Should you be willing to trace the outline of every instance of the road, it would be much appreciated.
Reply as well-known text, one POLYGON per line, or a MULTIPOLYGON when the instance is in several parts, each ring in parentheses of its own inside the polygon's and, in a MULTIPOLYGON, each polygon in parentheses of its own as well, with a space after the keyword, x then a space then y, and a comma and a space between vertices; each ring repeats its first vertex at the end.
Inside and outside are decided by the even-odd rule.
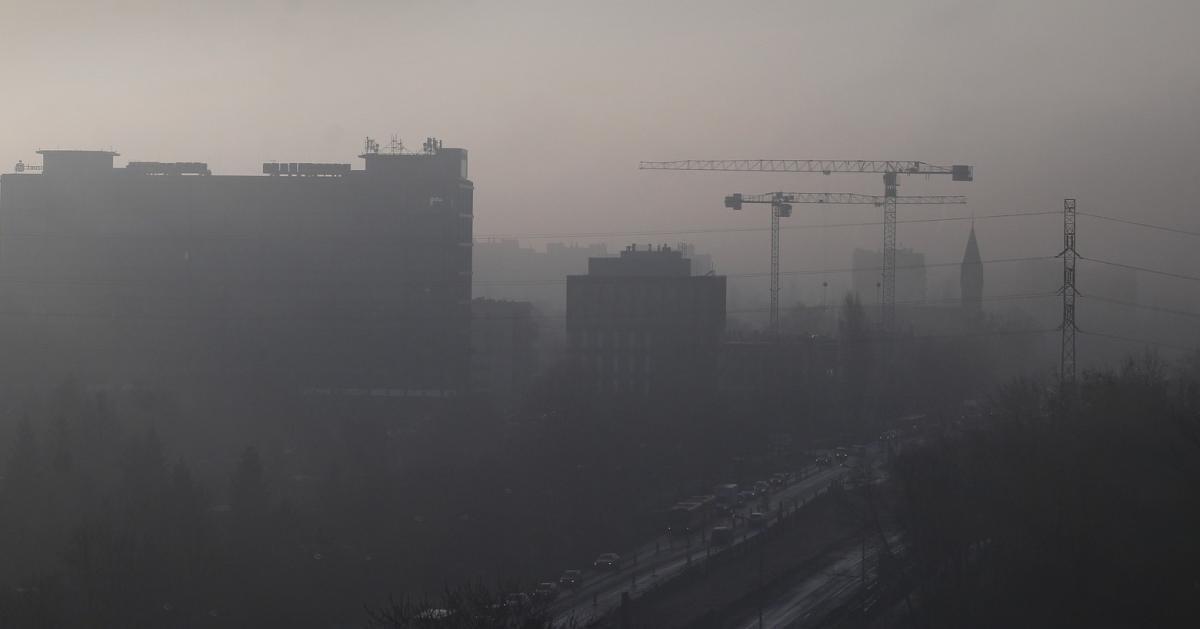
MULTIPOLYGON (((780 595, 775 596, 771 604, 763 609, 761 625, 756 611, 733 625, 741 629, 757 629, 761 627, 796 629, 816 626, 827 613, 849 601, 863 586, 863 550, 860 546, 845 550, 831 559, 829 563, 816 573, 799 581, 780 595)), ((866 583, 872 583, 876 577, 877 563, 876 559, 882 547, 877 538, 872 542, 868 542, 866 549, 867 558, 866 583)), ((894 552, 899 546, 899 535, 889 535, 889 544, 894 552)))
MULTIPOLYGON (((846 603, 867 584, 872 584, 877 576, 878 563, 877 558, 884 546, 871 530, 865 544, 853 545, 832 557, 827 565, 817 572, 797 582, 783 592, 772 597, 772 602, 763 609, 761 621, 756 611, 734 625, 742 629, 756 629, 763 627, 798 629, 817 626, 828 613, 846 603), (864 553, 867 557, 864 577, 864 553)), ((879 447, 867 447, 866 463, 869 470, 868 474, 874 482, 880 482, 886 475, 881 457, 875 456, 879 447)), ((899 533, 887 533, 889 548, 894 552, 902 549, 899 533)))
MULTIPOLYGON (((654 585, 675 577, 691 564, 704 562, 707 548, 693 541, 690 548, 677 540, 672 546, 666 536, 659 536, 622 555, 622 569, 614 572, 602 572, 590 569, 585 570, 584 585, 580 590, 563 597, 551 605, 550 609, 559 627, 583 626, 610 612, 620 604, 622 592, 627 592, 634 598, 654 585)), ((770 503, 774 505, 806 502, 849 471, 849 467, 832 467, 819 470, 807 477, 779 490, 770 496, 770 503)), ((737 529, 734 545, 739 544, 761 532, 742 527, 737 529)), ((776 522, 772 508, 769 525, 774 526, 776 522)))

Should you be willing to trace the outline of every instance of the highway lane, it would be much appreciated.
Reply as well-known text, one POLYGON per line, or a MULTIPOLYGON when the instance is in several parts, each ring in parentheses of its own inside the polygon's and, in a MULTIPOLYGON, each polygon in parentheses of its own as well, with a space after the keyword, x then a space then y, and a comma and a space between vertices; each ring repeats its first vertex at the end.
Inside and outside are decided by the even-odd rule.
MULTIPOLYGON (((775 597, 763 610, 761 624, 757 612, 753 612, 735 625, 741 629, 756 629, 762 627, 798 629, 815 626, 832 610, 846 603, 863 588, 863 545, 858 545, 847 549, 814 574, 797 582, 784 593, 775 597)), ((877 577, 878 557, 883 548, 877 536, 869 536, 865 549, 867 560, 865 581, 870 584, 877 577)), ((866 449, 866 462, 872 479, 877 482, 885 476, 882 457, 876 456, 880 451, 879 445, 874 444, 866 449)), ((903 549, 899 533, 888 533, 888 544, 893 552, 903 549)))
MULTIPOLYGON (((622 554, 622 570, 606 573, 591 569, 585 570, 584 586, 553 603, 550 608, 559 626, 568 627, 572 621, 582 626, 606 614, 619 605, 622 593, 627 592, 635 598, 650 587, 676 576, 689 566, 689 553, 691 565, 705 561, 707 548, 694 539, 690 549, 679 540, 670 545, 670 539, 663 535, 642 544, 634 551, 622 554)), ((770 496, 769 527, 776 524, 776 508, 780 503, 787 507, 805 502, 848 473, 849 467, 835 467, 817 470, 805 478, 779 490, 770 496)), ((761 533, 744 527, 744 519, 742 526, 737 529, 733 546, 761 533)), ((744 516, 752 507, 747 506, 740 510, 744 516)))
MULTIPOLYGON (((796 629, 816 626, 828 612, 846 603, 863 587, 862 568, 863 564, 862 547, 855 547, 846 550, 834 558, 820 570, 809 577, 801 580, 775 599, 763 610, 761 627, 796 629)), ((877 538, 873 543, 869 541, 866 548, 867 556, 866 582, 871 584, 877 576, 878 556, 883 549, 877 538)), ((760 625, 757 612, 752 612, 734 625, 740 629, 758 629, 760 625)), ((893 533, 889 538, 889 544, 894 552, 900 547, 899 535, 893 533)))

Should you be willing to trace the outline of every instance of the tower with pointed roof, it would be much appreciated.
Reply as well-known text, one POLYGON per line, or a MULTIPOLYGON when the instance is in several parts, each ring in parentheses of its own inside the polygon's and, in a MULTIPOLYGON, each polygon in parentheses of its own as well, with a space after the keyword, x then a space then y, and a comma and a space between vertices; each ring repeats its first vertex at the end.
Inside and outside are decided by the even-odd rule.
POLYGON ((961 306, 965 319, 970 326, 978 322, 982 315, 983 273, 982 263, 973 223, 972 223, 960 270, 961 306))

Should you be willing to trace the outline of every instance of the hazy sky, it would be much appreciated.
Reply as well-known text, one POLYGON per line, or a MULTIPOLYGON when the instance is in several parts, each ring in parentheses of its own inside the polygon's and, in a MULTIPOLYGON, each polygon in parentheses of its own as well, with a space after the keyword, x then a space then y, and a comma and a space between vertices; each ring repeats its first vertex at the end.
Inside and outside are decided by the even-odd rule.
MULTIPOLYGON (((4 59, 4 97, 0 105, 0 170, 32 157, 36 148, 116 148, 124 160, 207 161, 217 174, 254 174, 265 160, 355 162, 365 134, 385 142, 395 132, 416 147, 427 134, 470 150, 478 234, 519 234, 765 226, 768 217, 759 207, 737 215, 720 207, 723 194, 777 190, 882 193, 879 177, 638 172, 639 159, 766 158, 909 159, 976 166, 976 183, 903 179, 901 194, 969 194, 970 207, 904 209, 901 218, 1059 208, 1063 196, 1079 197, 1081 210, 1159 221, 1198 231, 1200 119, 1200 3, 1194 0, 1106 1, 1101 0, 778 2, 521 1, 271 2, 39 2, 0 0, 0 59, 4 59)), ((1184 272, 1195 241, 1092 224, 1081 235, 1081 250, 1184 272)), ((784 269, 846 267, 852 246, 879 246, 879 228, 789 231, 785 236, 784 269)), ((979 228, 984 258, 1052 254, 1061 246, 1057 218, 981 221, 979 228)), ((713 252, 724 271, 762 271, 766 267, 765 232, 688 238, 713 252)), ((958 258, 965 242, 966 222, 900 226, 900 243, 926 250, 930 262, 958 258)), ((878 220, 876 208, 799 208, 789 224, 878 220)))

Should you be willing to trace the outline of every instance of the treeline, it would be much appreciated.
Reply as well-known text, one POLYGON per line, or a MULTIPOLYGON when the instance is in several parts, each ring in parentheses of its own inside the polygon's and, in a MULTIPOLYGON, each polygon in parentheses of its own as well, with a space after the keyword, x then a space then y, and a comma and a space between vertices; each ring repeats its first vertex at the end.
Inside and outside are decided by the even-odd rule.
MULTIPOLYGON (((67 385, 33 404, 8 404, 0 447, 0 627, 358 626, 367 620, 364 608, 384 609, 389 597, 441 592, 447 584, 485 583, 498 595, 554 578, 565 568, 585 567, 600 552, 620 551, 658 532, 671 501, 699 492, 731 474, 736 454, 766 449, 754 432, 729 421, 729 411, 703 398, 647 408, 634 405, 602 407, 544 396, 522 413, 503 417, 469 406, 405 416, 328 405, 261 402, 237 420, 183 413, 175 404, 104 398, 67 385), (226 448, 216 456, 191 442, 197 432, 226 448)), ((771 471, 770 463, 746 460, 741 471, 749 477, 771 471)))
POLYGON ((1200 395, 1200 353, 1172 367, 1152 355, 1127 362, 1117 370, 1084 374, 1074 391, 1027 380, 1014 383, 993 396, 989 417, 977 426, 954 431, 897 457, 895 469, 903 497, 902 509, 916 589, 918 627, 1085 627, 1200 626, 1200 578, 1200 395))
POLYGON ((90 399, 71 389, 57 393, 46 413, 53 419, 25 418, 18 420, 0 484, 0 553, 5 559, 0 570, 0 627, 102 627, 221 626, 246 622, 286 621, 293 607, 286 592, 264 585, 259 579, 284 573, 290 567, 288 546, 296 541, 297 528, 285 505, 270 500, 259 455, 255 447, 244 448, 227 486, 215 492, 196 480, 187 464, 169 457, 156 430, 129 430, 101 398, 90 399), (227 502, 215 502, 214 492, 227 502))
MULTIPOLYGON (((447 584, 483 583, 500 594, 556 577, 563 569, 585 567, 599 552, 621 552, 661 531, 665 512, 676 499, 709 491, 715 483, 754 480, 802 465, 809 444, 879 433, 870 423, 878 405, 901 410, 955 404, 964 396, 947 379, 970 372, 957 360, 909 388, 900 380, 881 393, 872 353, 849 351, 825 380, 783 383, 772 393, 731 400, 712 390, 657 400, 599 400, 581 395, 567 373, 553 370, 532 389, 519 412, 504 415, 471 401, 403 412, 382 402, 288 397, 250 389, 235 397, 216 391, 183 399, 147 394, 100 397, 69 385, 35 400, 0 398, 0 627, 355 626, 365 621, 364 607, 381 610, 390 597, 441 592, 447 584)), ((903 354, 933 368, 972 349, 948 343, 903 354)))

